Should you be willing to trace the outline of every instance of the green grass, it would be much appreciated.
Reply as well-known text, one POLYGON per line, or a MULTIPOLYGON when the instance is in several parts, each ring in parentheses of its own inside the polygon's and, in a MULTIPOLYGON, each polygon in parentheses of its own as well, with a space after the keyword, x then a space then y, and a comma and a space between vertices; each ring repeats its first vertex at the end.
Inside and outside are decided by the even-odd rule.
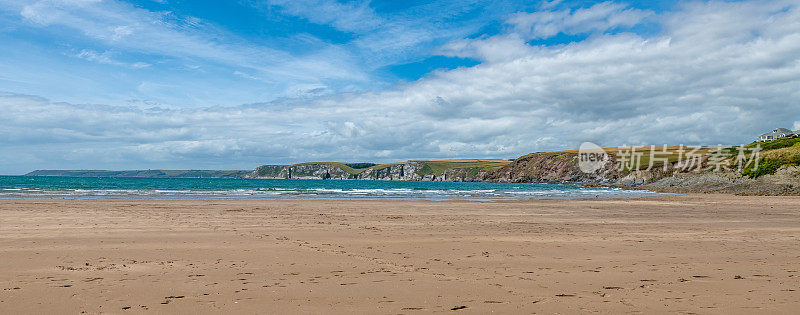
POLYGON ((369 169, 377 170, 381 170, 387 168, 389 168, 396 165, 404 164, 404 162, 395 162, 391 163, 388 163, 376 165, 368 168, 369 169))
POLYGON ((760 146, 762 151, 766 151, 779 149, 793 146, 800 143, 800 137, 792 136, 794 137, 785 137, 780 139, 764 142, 754 142, 747 145, 746 147, 751 148, 758 146, 760 146))
MULTIPOLYGON (((775 173, 780 168, 785 165, 791 165, 796 166, 800 165, 800 142, 796 142, 794 145, 777 149, 767 151, 761 153, 761 160, 758 166, 755 170, 749 167, 743 170, 743 175, 753 178, 775 173)), ((781 145, 785 145, 784 141, 781 145)), ((779 141, 784 139, 776 140, 779 141)))
POLYGON ((348 166, 354 169, 366 169, 377 165, 379 164, 371 163, 344 163, 348 166))
POLYGON ((424 164, 422 168, 416 172, 422 176, 429 175, 442 176, 447 169, 466 169, 470 175, 471 174, 477 175, 478 172, 482 170, 489 171, 494 171, 512 162, 504 160, 480 159, 473 160, 444 160, 422 161, 416 161, 424 164))
POLYGON ((540 155, 557 155, 574 154, 572 153, 577 154, 579 150, 567 150, 563 151, 543 152, 537 152, 528 154, 520 157, 516 159, 515 160, 527 158, 540 155))

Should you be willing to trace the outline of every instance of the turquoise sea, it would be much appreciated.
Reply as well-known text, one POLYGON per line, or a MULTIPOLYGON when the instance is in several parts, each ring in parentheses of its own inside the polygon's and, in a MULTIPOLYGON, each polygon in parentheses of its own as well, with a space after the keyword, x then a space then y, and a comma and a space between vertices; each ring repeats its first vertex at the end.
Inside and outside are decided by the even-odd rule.
POLYGON ((660 194, 646 191, 632 191, 613 188, 601 188, 572 185, 518 183, 474 183, 394 181, 332 180, 250 179, 149 178, 67 177, 0 176, 0 198, 137 199, 222 199, 229 198, 316 199, 381 199, 385 198, 439 200, 499 200, 629 198, 655 196, 660 194))

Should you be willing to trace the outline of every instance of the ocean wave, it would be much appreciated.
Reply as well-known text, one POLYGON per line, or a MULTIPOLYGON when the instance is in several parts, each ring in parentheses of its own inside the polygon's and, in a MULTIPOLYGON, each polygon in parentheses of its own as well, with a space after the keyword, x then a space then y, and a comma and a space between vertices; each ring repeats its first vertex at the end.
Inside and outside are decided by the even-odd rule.
POLYGON ((142 199, 229 199, 252 198, 305 199, 411 199, 448 200, 516 200, 539 199, 614 198, 630 198, 660 195, 649 191, 631 191, 618 188, 586 187, 577 185, 480 183, 426 182, 398 182, 291 180, 161 179, 67 178, 45 178, 0 176, 0 198, 142 199))
POLYGON ((534 191, 463 190, 419 190, 397 189, 340 189, 319 188, 315 189, 288 189, 272 190, 250 189, 210 190, 178 190, 116 189, 71 189, 57 190, 35 189, 0 189, 0 198, 46 198, 50 197, 79 198, 117 198, 121 199, 130 198, 184 198, 188 199, 209 198, 235 198, 308 197, 312 196, 327 198, 356 198, 361 197, 386 198, 459 199, 478 199, 485 200, 517 199, 578 198, 600 197, 609 198, 647 196, 656 194, 651 192, 639 191, 604 190, 573 190, 569 191, 553 189, 534 191))

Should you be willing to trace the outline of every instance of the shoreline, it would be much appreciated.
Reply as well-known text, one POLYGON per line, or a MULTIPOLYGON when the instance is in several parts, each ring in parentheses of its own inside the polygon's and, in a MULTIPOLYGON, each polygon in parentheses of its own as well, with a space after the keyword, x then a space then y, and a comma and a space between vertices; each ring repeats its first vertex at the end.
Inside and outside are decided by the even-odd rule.
MULTIPOLYGON (((796 168, 782 169, 777 175, 768 175, 763 178, 756 179, 740 178, 730 178, 729 174, 722 176, 715 174, 695 174, 690 176, 663 178, 657 181, 625 184, 615 183, 587 182, 537 181, 513 181, 491 180, 461 181, 439 180, 434 181, 422 180, 391 180, 369 179, 346 179, 278 178, 200 178, 180 177, 167 179, 191 179, 240 180, 295 180, 302 181, 307 180, 361 182, 397 182, 420 183, 430 182, 445 183, 479 183, 560 185, 579 186, 595 188, 621 189, 631 191, 643 191, 666 194, 687 194, 698 193, 702 194, 715 193, 745 196, 800 196, 800 182, 796 181, 799 175, 800 169, 796 168)), ((91 178, 156 179, 165 179, 160 177, 109 177, 99 176, 85 177, 30 175, 0 175, 9 177, 80 178, 91 178)))

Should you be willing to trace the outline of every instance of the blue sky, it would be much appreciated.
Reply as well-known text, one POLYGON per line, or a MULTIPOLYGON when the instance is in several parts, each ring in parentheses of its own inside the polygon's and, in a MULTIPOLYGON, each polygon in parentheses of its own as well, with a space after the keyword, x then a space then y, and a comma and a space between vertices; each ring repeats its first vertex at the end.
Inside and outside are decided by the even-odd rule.
POLYGON ((529 152, 575 147, 585 139, 608 145, 633 144, 729 144, 745 142, 763 130, 779 126, 800 128, 797 106, 800 17, 797 1, 427 1, 243 0, 239 1, 0 0, 0 120, 4 137, 0 139, 0 173, 19 173, 38 168, 251 168, 264 163, 287 163, 311 160, 387 161, 430 158, 487 157, 512 158, 529 152))
MULTIPOLYGON (((511 27, 504 20, 514 13, 533 11, 543 7, 553 10, 590 7, 598 2, 529 3, 510 1, 382 1, 360 2, 312 1, 105 1, 81 0, 77 1, 9 1, 2 6, 0 39, 7 45, 0 51, 4 76, 0 77, 4 90, 47 97, 59 101, 116 104, 140 102, 185 107, 208 106, 228 106, 326 94, 383 90, 404 81, 414 81, 434 71, 476 66, 481 60, 443 55, 437 49, 455 39, 491 37, 511 27)), ((589 31, 535 39, 535 45, 555 45, 585 38, 589 31)), ((661 10, 672 5, 663 2, 629 4, 647 10, 661 10)), ((636 28, 623 26, 605 31, 652 31, 652 25, 636 28)))

